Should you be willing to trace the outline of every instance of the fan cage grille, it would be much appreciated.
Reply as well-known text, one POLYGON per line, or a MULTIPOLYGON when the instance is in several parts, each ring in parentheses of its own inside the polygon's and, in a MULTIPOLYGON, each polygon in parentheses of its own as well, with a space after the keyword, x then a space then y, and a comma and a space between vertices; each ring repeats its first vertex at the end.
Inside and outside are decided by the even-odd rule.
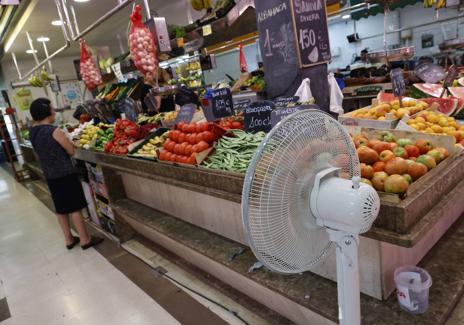
POLYGON ((263 264, 271 270, 283 273, 298 273, 308 270, 328 253, 331 243, 325 230, 317 225, 310 209, 310 197, 315 175, 320 171, 329 167, 337 167, 341 169, 340 177, 349 179, 360 174, 359 163, 354 145, 347 131, 335 119, 320 110, 305 110, 293 114, 280 122, 266 137, 253 157, 247 172, 242 197, 242 216, 248 241, 254 253, 263 264))

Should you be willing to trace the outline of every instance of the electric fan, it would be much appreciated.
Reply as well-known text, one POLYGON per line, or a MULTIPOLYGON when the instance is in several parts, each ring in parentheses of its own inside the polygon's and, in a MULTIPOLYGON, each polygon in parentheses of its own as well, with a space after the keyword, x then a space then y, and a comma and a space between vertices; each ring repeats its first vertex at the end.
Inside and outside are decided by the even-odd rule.
POLYGON ((358 235, 369 230, 378 214, 380 203, 377 192, 370 186, 360 182, 360 166, 356 150, 348 133, 336 120, 320 110, 303 110, 289 116, 277 124, 268 134, 260 145, 251 162, 246 174, 242 195, 242 218, 248 242, 255 256, 270 270, 287 274, 306 272, 316 263, 325 257, 332 245, 336 247, 338 294, 340 324, 347 325, 360 324, 360 302, 358 260, 358 235))

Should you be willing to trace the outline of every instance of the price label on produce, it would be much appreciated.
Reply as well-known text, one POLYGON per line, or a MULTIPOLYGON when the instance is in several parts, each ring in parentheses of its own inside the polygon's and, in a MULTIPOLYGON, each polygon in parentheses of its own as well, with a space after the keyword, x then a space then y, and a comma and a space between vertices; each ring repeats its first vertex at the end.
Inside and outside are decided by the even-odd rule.
POLYGON ((296 112, 307 109, 318 109, 318 106, 314 105, 301 105, 303 106, 298 106, 288 107, 276 109, 271 112, 271 123, 272 127, 273 127, 278 124, 281 120, 290 115, 296 112))
POLYGON ((395 96, 398 97, 402 96, 405 92, 406 90, 406 86, 403 75, 403 70, 400 68, 396 68, 391 71, 391 76, 393 91, 395 96))
POLYGON ((213 90, 211 96, 212 106, 212 110, 213 114, 216 119, 233 115, 234 113, 233 101, 231 92, 229 88, 220 88, 222 89, 213 90))
POLYGON ((435 64, 426 62, 428 63, 419 64, 415 69, 415 75, 419 78, 427 83, 436 83, 444 79, 445 75, 445 72, 443 68, 435 64))
POLYGON ((259 102, 255 102, 251 104, 245 109, 244 114, 244 127, 247 132, 256 132, 260 131, 269 132, 272 128, 271 118, 271 114, 275 107, 274 103, 271 101, 263 101, 259 102))
POLYGON ((326 7, 325 1, 321 0, 291 0, 292 12, 294 28, 296 34, 297 46, 299 57, 300 67, 307 67, 328 62, 331 58, 327 20, 326 7))
POLYGON ((298 96, 295 96, 291 97, 280 97, 274 100, 274 103, 277 108, 283 107, 287 107, 290 105, 295 104, 298 102, 299 98, 298 96))
POLYGON ((123 74, 121 69, 121 65, 119 61, 118 63, 111 65, 112 70, 114 73, 119 83, 120 82, 125 82, 126 80, 123 74))
POLYGON ((176 118, 175 123, 176 124, 180 123, 181 122, 189 123, 191 122, 196 111, 196 105, 194 104, 187 104, 182 106, 176 118))

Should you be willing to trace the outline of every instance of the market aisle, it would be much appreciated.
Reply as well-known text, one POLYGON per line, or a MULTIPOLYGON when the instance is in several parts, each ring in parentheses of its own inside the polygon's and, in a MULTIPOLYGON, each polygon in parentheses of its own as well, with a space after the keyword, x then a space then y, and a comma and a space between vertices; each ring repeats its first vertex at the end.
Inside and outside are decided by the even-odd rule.
POLYGON ((10 325, 99 324, 132 324, 180 324, 171 315, 121 273, 102 256, 93 249, 84 252, 79 247, 67 252, 59 228, 50 210, 19 184, 2 168, 0 168, 0 325, 10 325), (12 317, 1 322, 8 308, 12 317))

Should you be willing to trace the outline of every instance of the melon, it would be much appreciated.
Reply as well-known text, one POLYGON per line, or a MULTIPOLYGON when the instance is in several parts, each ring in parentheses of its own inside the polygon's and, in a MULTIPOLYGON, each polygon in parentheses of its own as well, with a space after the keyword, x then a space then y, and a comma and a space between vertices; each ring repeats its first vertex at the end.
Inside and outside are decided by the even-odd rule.
POLYGON ((448 89, 451 95, 455 97, 462 98, 464 99, 464 87, 449 87, 448 89))
POLYGON ((378 93, 377 98, 380 103, 387 103, 397 99, 392 93, 387 93, 382 91, 378 93))
POLYGON ((460 101, 458 108, 457 108, 453 114, 453 116, 459 119, 463 119, 464 117, 464 87, 449 87, 448 89, 451 95, 459 99, 460 101))
POLYGON ((431 84, 423 83, 421 84, 414 84, 411 90, 413 97, 418 98, 440 97, 443 91, 443 87, 441 85, 437 84, 431 84))
POLYGON ((458 78, 458 83, 459 85, 464 87, 464 77, 463 77, 459 79, 458 78))
POLYGON ((459 101, 461 100, 457 98, 448 97, 450 98, 424 98, 420 100, 426 102, 430 106, 435 103, 436 103, 438 107, 437 110, 443 114, 447 116, 451 116, 456 110, 461 108, 463 102, 459 101))

